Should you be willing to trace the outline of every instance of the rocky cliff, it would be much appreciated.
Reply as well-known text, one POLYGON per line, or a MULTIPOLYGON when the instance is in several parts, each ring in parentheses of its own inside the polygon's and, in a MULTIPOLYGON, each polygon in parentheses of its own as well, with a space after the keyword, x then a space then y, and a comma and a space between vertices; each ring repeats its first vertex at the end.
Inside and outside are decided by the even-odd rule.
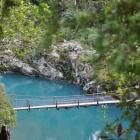
POLYGON ((36 54, 32 53, 29 56, 29 54, 22 60, 16 56, 12 50, 13 49, 6 48, 8 49, 2 49, 1 47, 0 60, 1 71, 6 69, 10 71, 15 72, 21 73, 25 75, 33 76, 37 76, 53 80, 65 80, 69 82, 81 85, 86 92, 89 93, 93 93, 94 90, 95 92, 95 81, 93 81, 92 77, 94 72, 94 68, 90 62, 91 60, 96 54, 95 50, 93 50, 85 49, 79 42, 73 41, 63 41, 65 42, 59 44, 55 46, 53 44, 52 49, 50 52, 44 51, 40 54, 36 54))

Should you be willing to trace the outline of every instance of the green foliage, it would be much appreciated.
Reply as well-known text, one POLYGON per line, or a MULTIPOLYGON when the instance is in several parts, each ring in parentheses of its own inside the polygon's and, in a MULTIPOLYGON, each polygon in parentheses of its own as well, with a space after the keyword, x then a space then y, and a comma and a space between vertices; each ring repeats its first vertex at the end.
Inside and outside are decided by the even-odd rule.
POLYGON ((8 14, 9 10, 9 8, 13 7, 18 5, 20 3, 16 0, 1 0, 0 3, 0 17, 1 19, 4 15, 8 14))
MULTIPOLYGON (((79 40, 85 44, 92 46, 94 43, 95 45, 95 38, 97 34, 96 32, 97 30, 94 26, 103 20, 104 16, 101 15, 101 9, 99 13, 98 10, 96 8, 101 3, 101 5, 105 5, 101 2, 93 2, 90 0, 88 0, 88 4, 93 3, 93 7, 95 8, 93 11, 90 10, 85 8, 81 9, 77 9, 74 5, 74 1, 68 1, 70 0, 65 1, 61 1, 52 0, 48 1, 49 9, 51 12, 50 16, 48 17, 48 21, 46 24, 47 27, 44 35, 42 40, 39 45, 40 46, 39 49, 41 51, 45 48, 48 50, 50 50, 51 43, 52 44, 59 42, 64 40, 62 39, 66 39, 68 40, 72 39, 79 40)), ((82 6, 83 5, 86 5, 86 1, 81 1, 82 6)))
POLYGON ((76 26, 76 19, 74 13, 74 11, 68 10, 64 12, 63 12, 60 23, 62 27, 68 27, 72 29, 74 29, 76 26))
POLYGON ((80 62, 89 63, 93 64, 92 63, 93 59, 91 56, 81 55, 79 58, 80 62))
POLYGON ((139 22, 132 22, 132 17, 136 19, 139 14, 138 1, 138 3, 130 1, 126 2, 127 1, 122 1, 122 3, 120 2, 114 4, 111 11, 108 14, 106 19, 100 31, 100 36, 97 41, 97 50, 98 50, 103 54, 104 52, 105 57, 109 59, 105 59, 111 64, 111 67, 115 68, 115 70, 122 72, 126 74, 133 74, 138 75, 140 71, 139 71, 140 66, 139 59, 139 54, 138 50, 139 46, 139 28, 140 30, 139 22), (128 12, 128 8, 125 7, 126 5, 131 8, 128 12), (125 6, 123 7, 123 4, 121 4, 125 2, 125 6), (124 10, 120 11, 121 7, 124 10), (115 11, 117 12, 112 13, 115 11), (130 10, 133 9, 132 11, 130 10))
POLYGON ((77 28, 84 28, 89 26, 92 25, 93 21, 92 14, 90 12, 84 11, 76 11, 75 16, 76 20, 77 28))
POLYGON ((70 80, 74 80, 74 75, 72 73, 72 69, 70 59, 68 54, 69 50, 64 48, 60 48, 62 49, 59 49, 60 59, 59 60, 60 66, 57 67, 61 67, 59 69, 61 70, 65 78, 65 80, 72 79, 70 80))
MULTIPOLYGON (((29 1, 31 0, 22 0, 17 2, 19 3, 15 5, 9 3, 7 12, 3 12, 0 26, 1 34, 0 32, 1 38, 6 38, 11 41, 7 45, 14 48, 13 49, 14 53, 20 58, 22 59, 28 54, 27 49, 27 47, 32 48, 36 48, 39 44, 41 40, 41 38, 46 30, 47 25, 46 24, 46 23, 48 20, 49 15, 51 14, 49 10, 48 4, 44 1, 39 1, 38 5, 33 4, 29 1), (22 45, 22 50, 21 48, 22 45)), ((5 10, 7 6, 6 7, 7 2, 3 3, 3 11, 5 10)))
MULTIPOLYGON (((140 138, 139 133, 140 123, 140 119, 139 114, 140 110, 140 106, 133 100, 130 102, 126 101, 132 97, 136 99, 139 97, 140 81, 139 77, 140 71, 140 62, 139 47, 140 41, 139 37, 140 29, 140 23, 139 19, 140 13, 140 4, 139 0, 126 0, 116 1, 112 0, 107 3, 103 14, 105 18, 104 19, 99 27, 98 37, 96 41, 96 50, 98 51, 99 55, 96 60, 98 68, 97 72, 101 75, 100 79, 105 81, 106 80, 102 72, 104 70, 112 82, 116 80, 115 84, 116 96, 120 98, 122 102, 121 102, 120 106, 124 111, 123 116, 122 116, 125 120, 129 121, 129 128, 125 130, 121 133, 119 137, 121 138, 125 137, 127 140, 130 136, 130 139, 134 139, 134 133, 138 139, 140 138), (137 84, 138 88, 134 88, 137 84)), ((118 122, 116 122, 116 127, 114 127, 114 132, 118 127, 118 122)), ((119 135, 116 132, 115 135, 119 135)))
POLYGON ((41 29, 42 31, 45 27, 45 23, 47 19, 49 14, 48 5, 44 3, 40 3, 40 5, 39 6, 33 5, 27 0, 25 1, 20 1, 20 5, 16 8, 11 8, 10 11, 10 17, 4 19, 6 23, 4 27, 4 35, 7 36, 13 37, 17 37, 17 36, 22 38, 25 42, 31 42, 36 39, 38 39, 38 38, 41 33, 41 29))
POLYGON ((24 60, 25 57, 29 54, 31 54, 31 49, 29 48, 25 48, 21 49, 16 47, 14 47, 13 46, 12 51, 19 59, 24 60))
POLYGON ((9 17, 10 9, 15 7, 19 5, 19 1, 17 0, 1 0, 0 3, 0 40, 2 38, 4 33, 4 29, 3 29, 5 25, 5 19, 3 18, 8 17, 9 17))
POLYGON ((68 9, 68 10, 63 13, 61 19, 61 26, 64 27, 69 27, 73 29, 76 28, 74 29, 78 29, 92 26, 95 19, 94 20, 94 16, 91 12, 80 10, 82 11, 77 10, 73 11, 68 9))
POLYGON ((9 70, 10 68, 10 66, 6 64, 2 64, 1 66, 0 64, 0 73, 2 73, 9 70))
POLYGON ((105 17, 101 10, 98 10, 98 5, 102 5, 102 10, 105 5, 106 4, 102 4, 103 1, 94 1, 88 0, 88 3, 87 1, 81 1, 82 6, 83 5, 86 5, 86 2, 88 6, 84 6, 87 8, 79 8, 81 9, 71 6, 74 5, 74 1, 65 1, 66 9, 62 14, 60 20, 60 27, 59 31, 63 38, 67 40, 79 40, 87 46, 87 45, 91 47, 94 46, 95 46, 95 41, 98 35, 98 31, 100 23, 104 20, 105 17), (89 7, 90 6, 94 9, 88 9, 89 7), (92 7, 90 4, 91 2, 93 5, 92 7))
MULTIPOLYGON (((139 115, 140 110, 139 105, 134 102, 136 101, 128 102, 126 101, 132 97, 138 97, 140 92, 140 41, 139 37, 140 33, 140 0, 102 0, 98 1, 88 0, 63 0, 59 1, 55 0, 49 0, 48 2, 36 0, 23 0, 16 2, 16 0, 1 0, 0 7, 0 36, 9 38, 16 42, 15 40, 21 41, 24 47, 22 49, 15 43, 12 51, 22 60, 30 51, 26 46, 39 46, 37 51, 41 52, 45 49, 49 52, 51 49, 51 45, 58 42, 63 41, 63 39, 71 40, 71 39, 80 41, 85 45, 83 46, 93 47, 97 50, 98 54, 93 63, 96 68, 96 76, 100 83, 104 86, 107 91, 116 90, 116 96, 120 98, 122 102, 121 102, 120 106, 124 111, 123 117, 130 122, 130 129, 124 130, 123 134, 127 139, 134 131, 136 139, 139 139, 140 118, 139 115), (135 88, 136 85, 139 88, 135 88)), ((121 136, 116 133, 116 128, 121 127, 120 122, 120 118, 113 127, 108 125, 107 129, 111 131, 111 137, 117 134, 121 139, 121 136)), ((73 75, 69 75, 71 72, 71 67, 68 71, 66 63, 66 67, 62 70, 66 78, 73 77, 73 75)), ((82 62, 92 61, 92 57, 80 56, 82 62)), ((62 50, 61 60, 68 60, 67 52, 62 50)))
POLYGON ((79 30, 76 34, 76 38, 78 39, 83 43, 89 46, 90 47, 92 47, 96 45, 95 43, 96 39, 98 36, 98 29, 94 27, 90 28, 88 28, 90 27, 79 30))
POLYGON ((10 127, 15 125, 15 114, 14 110, 13 110, 11 105, 9 103, 8 99, 7 99, 4 87, 1 85, 0 86, 0 127, 3 125, 8 125, 6 126, 10 127))
POLYGON ((53 36, 50 32, 46 31, 46 32, 43 36, 36 50, 38 52, 36 53, 43 52, 44 50, 48 50, 46 51, 49 52, 53 49, 51 49, 51 45, 53 40, 53 36))
POLYGON ((37 51, 40 52, 45 49, 48 51, 52 50, 51 49, 51 44, 55 42, 54 39, 55 41, 55 35, 56 37, 59 29, 59 21, 60 15, 58 15, 62 12, 59 13, 59 2, 55 0, 51 0, 48 2, 50 14, 49 15, 47 18, 46 23, 45 21, 46 26, 46 30, 44 31, 44 35, 42 36, 43 38, 40 42, 38 46, 37 51))

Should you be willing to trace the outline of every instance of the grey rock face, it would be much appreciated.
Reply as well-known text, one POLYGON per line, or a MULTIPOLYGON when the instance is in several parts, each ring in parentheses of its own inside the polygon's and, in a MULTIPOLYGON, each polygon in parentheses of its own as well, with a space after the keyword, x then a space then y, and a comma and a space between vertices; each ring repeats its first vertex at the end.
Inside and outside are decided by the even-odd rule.
POLYGON ((44 78, 48 78, 53 80, 56 79, 62 79, 63 77, 63 73, 54 68, 50 66, 44 67, 46 66, 40 65, 38 67, 39 75, 44 76, 46 77, 44 78))
POLYGON ((97 91, 96 85, 96 81, 91 81, 87 83, 86 83, 83 88, 84 91, 86 91, 86 93, 91 94, 95 94, 97 91))
POLYGON ((21 74, 28 75, 36 75, 45 78, 56 80, 67 80, 67 81, 81 85, 86 92, 89 93, 93 93, 95 84, 92 80, 92 75, 94 72, 94 70, 89 61, 84 60, 88 57, 90 58, 95 56, 95 51, 93 50, 86 50, 79 42, 71 41, 66 41, 62 43, 56 46, 52 46, 52 51, 48 53, 44 51, 43 54, 39 55, 32 55, 27 57, 24 61, 17 58, 11 51, 5 54, 5 55, 2 62, 1 60, 0 63, 4 63, 9 65, 11 66, 13 71, 23 73, 21 74))
POLYGON ((12 69, 16 72, 20 72, 24 74, 25 75, 34 75, 35 69, 30 66, 29 64, 25 63, 22 61, 16 58, 13 58, 12 61, 9 62, 9 65, 14 68, 12 69))

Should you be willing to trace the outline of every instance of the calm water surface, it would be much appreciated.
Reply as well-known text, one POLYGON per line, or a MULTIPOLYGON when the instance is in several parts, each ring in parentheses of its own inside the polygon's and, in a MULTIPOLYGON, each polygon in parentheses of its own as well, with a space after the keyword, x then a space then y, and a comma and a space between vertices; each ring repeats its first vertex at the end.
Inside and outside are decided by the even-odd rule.
MULTIPOLYGON (((96 140, 94 137, 95 133, 103 129, 106 122, 113 121, 116 117, 120 115, 121 111, 114 106, 109 106, 104 109, 100 106, 96 106, 92 107, 84 108, 77 109, 79 108, 67 109, 58 109, 60 110, 53 109, 33 110, 29 112, 27 111, 21 111, 17 112, 17 124, 16 128, 12 132, 12 140, 96 140)), ((8 94, 42 96, 55 96, 72 95, 76 95, 74 94, 80 95, 84 94, 82 88, 76 85, 60 82, 45 80, 38 78, 28 77, 19 75, 11 74, 7 74, 0 80, 5 84, 8 94)))

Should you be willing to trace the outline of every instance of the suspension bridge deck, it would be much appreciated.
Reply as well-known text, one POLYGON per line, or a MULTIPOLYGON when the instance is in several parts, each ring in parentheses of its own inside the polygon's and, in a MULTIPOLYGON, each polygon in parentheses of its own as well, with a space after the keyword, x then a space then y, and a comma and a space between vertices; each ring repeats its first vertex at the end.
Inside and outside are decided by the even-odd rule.
MULTIPOLYGON (((54 108, 58 108, 56 109, 63 108, 82 107, 94 106, 96 105, 111 104, 116 104, 120 102, 121 101, 113 99, 111 96, 107 96, 99 95, 101 96, 96 95, 92 96, 80 95, 75 95, 73 96, 44 96, 46 97, 40 96, 29 96, 17 97, 13 100, 12 101, 12 105, 13 105, 15 110, 24 110, 37 109, 54 108)), ((139 101, 140 103, 140 100, 136 100, 139 101)))

